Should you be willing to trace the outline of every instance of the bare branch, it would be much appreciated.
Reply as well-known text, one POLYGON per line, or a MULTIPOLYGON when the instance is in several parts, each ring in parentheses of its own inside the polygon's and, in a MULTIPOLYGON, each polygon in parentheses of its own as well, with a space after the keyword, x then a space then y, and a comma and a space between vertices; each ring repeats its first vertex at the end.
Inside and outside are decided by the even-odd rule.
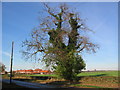
POLYGON ((51 11, 51 9, 45 2, 44 5, 47 9, 48 13, 57 19, 58 19, 57 15, 54 15, 51 11))

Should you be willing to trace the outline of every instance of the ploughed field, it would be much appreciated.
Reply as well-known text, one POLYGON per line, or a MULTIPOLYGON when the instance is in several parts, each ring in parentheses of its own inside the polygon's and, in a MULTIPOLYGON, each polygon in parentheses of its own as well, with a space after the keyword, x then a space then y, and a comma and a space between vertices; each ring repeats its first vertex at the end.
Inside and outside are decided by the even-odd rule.
MULTIPOLYGON (((69 87, 84 88, 118 88, 119 85, 118 85, 120 77, 119 75, 118 77, 118 74, 120 71, 119 72, 117 71, 96 71, 92 72, 83 72, 79 74, 78 73, 79 81, 75 83, 67 81, 61 78, 54 74, 50 75, 38 75, 40 74, 34 75, 36 74, 30 75, 24 75, 26 74, 22 75, 24 74, 19 75, 21 74, 18 75, 16 75, 18 74, 14 75, 13 79, 18 80, 24 81, 31 82, 43 83, 51 85, 57 85, 59 87, 69 87)), ((3 75, 3 78, 9 78, 5 75, 3 75)))

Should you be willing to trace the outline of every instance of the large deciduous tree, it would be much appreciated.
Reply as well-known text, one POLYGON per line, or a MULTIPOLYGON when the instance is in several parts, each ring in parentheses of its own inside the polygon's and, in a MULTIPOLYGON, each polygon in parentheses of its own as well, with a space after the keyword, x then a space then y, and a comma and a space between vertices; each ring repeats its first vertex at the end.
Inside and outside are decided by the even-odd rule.
POLYGON ((85 64, 80 54, 83 51, 90 51, 95 52, 95 47, 96 49, 97 45, 92 43, 89 39, 84 33, 88 31, 92 31, 88 28, 87 28, 83 21, 79 16, 79 14, 75 13, 76 12, 68 8, 66 4, 62 4, 57 8, 59 9, 55 10, 44 3, 44 5, 48 14, 48 16, 41 20, 40 26, 33 30, 31 34, 31 38, 29 40, 25 40, 23 43, 23 45, 25 48, 24 52, 23 50, 23 54, 27 59, 33 57, 34 57, 38 59, 41 59, 39 55, 39 53, 43 55, 42 61, 44 61, 47 67, 49 67, 55 70, 56 73, 65 79, 68 80, 72 81, 77 79, 77 74, 81 72, 81 70, 85 68, 86 65, 85 64))

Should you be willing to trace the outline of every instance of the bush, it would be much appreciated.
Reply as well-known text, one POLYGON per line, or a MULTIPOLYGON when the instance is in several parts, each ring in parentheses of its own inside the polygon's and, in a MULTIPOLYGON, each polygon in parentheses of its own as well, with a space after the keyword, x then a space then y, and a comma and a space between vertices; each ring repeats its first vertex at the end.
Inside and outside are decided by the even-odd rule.
MULTIPOLYGON (((8 74, 8 77, 10 77, 10 74, 8 74)), ((14 75, 11 76, 14 77, 14 75)))

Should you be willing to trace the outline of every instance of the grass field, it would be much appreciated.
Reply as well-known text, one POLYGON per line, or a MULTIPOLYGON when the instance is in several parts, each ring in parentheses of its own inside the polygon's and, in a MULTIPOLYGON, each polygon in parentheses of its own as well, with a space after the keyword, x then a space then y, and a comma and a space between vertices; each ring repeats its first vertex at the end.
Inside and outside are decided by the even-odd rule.
MULTIPOLYGON (((118 71, 98 71, 94 72, 83 72, 77 75, 80 76, 113 76, 118 77, 118 71)), ((50 77, 48 76, 53 77, 58 77, 58 76, 54 74, 46 75, 41 75, 38 74, 34 75, 25 75, 28 76, 47 76, 50 77)))
POLYGON ((83 72, 77 75, 80 76, 113 76, 118 77, 118 71, 98 71, 94 72, 83 72))

